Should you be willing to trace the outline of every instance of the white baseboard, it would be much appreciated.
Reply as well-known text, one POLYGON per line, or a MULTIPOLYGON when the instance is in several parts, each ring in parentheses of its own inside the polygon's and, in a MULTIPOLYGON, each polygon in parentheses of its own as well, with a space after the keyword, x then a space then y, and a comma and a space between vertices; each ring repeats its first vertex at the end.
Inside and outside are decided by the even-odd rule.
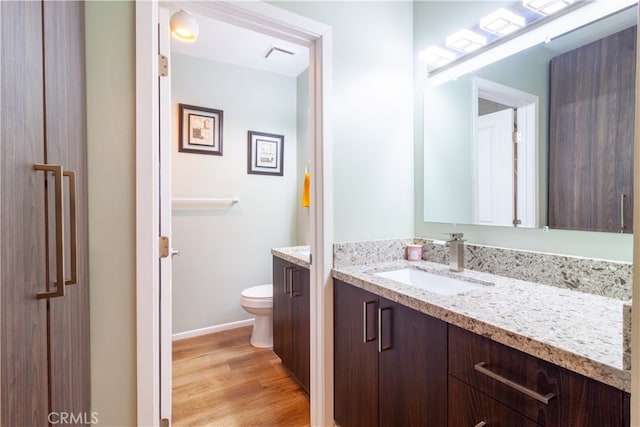
POLYGON ((248 319, 224 324, 218 325, 177 333, 172 335, 172 341, 174 341, 189 338, 208 334, 223 331, 237 328, 247 326, 253 325, 255 319, 251 318, 253 319, 248 319))

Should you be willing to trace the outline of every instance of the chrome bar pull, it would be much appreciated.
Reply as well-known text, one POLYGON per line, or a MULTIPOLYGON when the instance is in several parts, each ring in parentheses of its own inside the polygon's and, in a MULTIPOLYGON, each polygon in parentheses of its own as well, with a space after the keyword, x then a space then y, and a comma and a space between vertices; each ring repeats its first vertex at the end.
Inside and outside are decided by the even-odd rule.
MULTIPOLYGON (((388 346, 383 345, 383 335, 382 331, 383 315, 385 311, 389 311, 391 314, 391 307, 385 307, 383 308, 378 308, 378 349, 379 353, 388 350, 392 349, 392 344, 386 345, 388 346)), ((389 342, 391 342, 392 337, 389 337, 389 342)))
POLYGON ((364 301, 363 304, 363 343, 367 344, 365 343, 375 340, 376 338, 375 336, 369 337, 368 330, 368 308, 370 304, 373 304, 377 301, 364 301))
POLYGON ((556 396, 552 393, 543 395, 522 385, 508 379, 486 368, 487 363, 481 362, 474 365, 474 369, 479 372, 511 388, 544 404, 548 404, 551 399, 556 396))
POLYGON ((293 269, 293 267, 285 267, 284 272, 284 273, 283 294, 290 296, 290 287, 289 289, 290 283, 290 278, 291 272, 293 269))
POLYGON ((63 195, 63 169, 61 165, 47 164, 34 164, 35 171, 53 172, 55 182, 54 189, 55 200, 54 204, 55 214, 55 237, 56 273, 56 287, 54 291, 45 291, 37 294, 37 299, 45 299, 64 296, 65 280, 64 240, 63 195))
POLYGON ((484 421, 481 421, 474 426, 475 427, 484 427, 488 424, 484 421))

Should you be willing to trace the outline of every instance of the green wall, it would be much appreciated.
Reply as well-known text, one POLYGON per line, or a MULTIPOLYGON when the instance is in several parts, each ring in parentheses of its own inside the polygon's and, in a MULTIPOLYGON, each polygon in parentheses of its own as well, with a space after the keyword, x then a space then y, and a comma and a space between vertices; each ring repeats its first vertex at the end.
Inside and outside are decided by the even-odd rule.
POLYGON ((334 242, 413 236, 414 201, 412 88, 413 84, 412 14, 413 4, 407 1, 338 2, 330 1, 273 1, 272 4, 331 26, 333 30, 333 86, 330 118, 334 151, 333 166, 334 192, 334 242))
POLYGON ((97 413, 100 426, 134 426, 136 422, 136 336, 135 221, 135 4, 131 2, 90 1, 85 4, 86 53, 89 196, 90 287, 91 323, 91 367, 92 411, 97 413))

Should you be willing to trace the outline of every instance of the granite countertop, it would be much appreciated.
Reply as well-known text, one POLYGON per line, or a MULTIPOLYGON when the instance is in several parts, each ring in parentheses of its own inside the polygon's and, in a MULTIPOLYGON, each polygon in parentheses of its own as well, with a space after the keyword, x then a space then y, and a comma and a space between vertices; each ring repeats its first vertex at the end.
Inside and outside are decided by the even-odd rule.
POLYGON ((458 273, 450 272, 445 265, 425 261, 413 262, 399 261, 334 268, 333 277, 457 326, 622 390, 630 392, 631 372, 624 369, 623 322, 623 300, 616 299, 469 270, 458 273), (493 284, 455 295, 441 295, 374 275, 378 272, 402 268, 409 266, 420 268, 435 273, 454 276, 466 280, 488 282, 493 284))
POLYGON ((273 255, 302 267, 309 269, 310 267, 310 248, 307 244, 307 246, 298 246, 278 248, 271 248, 271 254, 273 255))

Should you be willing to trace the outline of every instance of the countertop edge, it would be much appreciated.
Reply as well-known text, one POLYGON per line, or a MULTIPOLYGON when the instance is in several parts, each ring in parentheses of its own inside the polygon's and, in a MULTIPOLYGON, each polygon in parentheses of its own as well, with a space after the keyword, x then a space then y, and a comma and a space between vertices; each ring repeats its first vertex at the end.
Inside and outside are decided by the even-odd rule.
POLYGON ((271 254, 286 261, 290 262, 301 267, 309 269, 310 267, 310 253, 309 246, 291 246, 293 247, 275 248, 271 248, 271 254))
POLYGON ((631 376, 630 371, 614 367, 567 350, 500 327, 492 324, 487 323, 451 309, 439 306, 428 301, 420 300, 396 290, 381 286, 358 277, 343 269, 336 268, 332 269, 332 277, 357 287, 392 300, 413 309, 510 347, 603 383, 630 393, 631 385, 631 376))

